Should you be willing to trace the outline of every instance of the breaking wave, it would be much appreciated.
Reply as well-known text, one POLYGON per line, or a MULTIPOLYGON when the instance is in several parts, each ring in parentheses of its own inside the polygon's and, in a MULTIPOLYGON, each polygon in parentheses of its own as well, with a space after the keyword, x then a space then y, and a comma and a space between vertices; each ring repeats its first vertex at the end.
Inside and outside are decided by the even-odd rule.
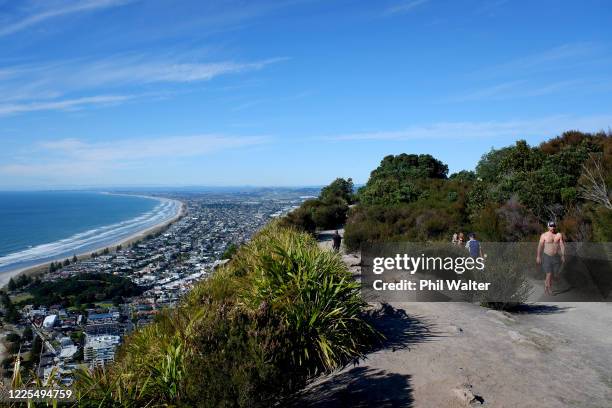
POLYGON ((0 272, 25 268, 56 259, 71 257, 75 254, 79 254, 99 249, 118 242, 140 232, 167 221, 176 216, 180 209, 180 202, 173 200, 154 197, 160 202, 152 210, 135 218, 75 234, 67 238, 53 242, 39 245, 0 257, 0 272))

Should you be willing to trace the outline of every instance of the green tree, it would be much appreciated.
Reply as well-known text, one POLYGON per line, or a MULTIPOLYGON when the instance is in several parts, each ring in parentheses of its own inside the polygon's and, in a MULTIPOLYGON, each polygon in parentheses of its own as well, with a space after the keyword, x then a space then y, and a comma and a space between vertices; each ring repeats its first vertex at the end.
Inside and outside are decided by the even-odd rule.
POLYGON ((464 182, 472 182, 476 181, 477 177, 475 172, 471 171, 463 170, 456 173, 451 174, 450 178, 448 179, 455 180, 456 180, 464 182))
POLYGON ((498 150, 492 149, 487 153, 482 156, 476 167, 476 177, 486 182, 498 182, 503 175, 501 168, 502 164, 512 148, 506 147, 498 150))
POLYGON ((360 203, 367 205, 383 204, 387 205, 412 202, 417 200, 424 191, 420 182, 425 179, 445 179, 448 172, 448 166, 428 154, 417 155, 413 154, 401 154, 396 156, 390 155, 385 157, 377 168, 372 171, 369 179, 365 186, 360 189, 358 193, 360 203))
POLYGON ((13 278, 10 278, 10 279, 7 286, 9 291, 15 291, 17 289, 17 285, 13 278))
POLYGON ((337 178, 331 183, 327 186, 322 189, 320 193, 319 198, 323 201, 334 201, 339 198, 343 200, 348 204, 351 204, 354 200, 353 193, 354 187, 353 182, 351 178, 345 179, 341 178, 337 178))

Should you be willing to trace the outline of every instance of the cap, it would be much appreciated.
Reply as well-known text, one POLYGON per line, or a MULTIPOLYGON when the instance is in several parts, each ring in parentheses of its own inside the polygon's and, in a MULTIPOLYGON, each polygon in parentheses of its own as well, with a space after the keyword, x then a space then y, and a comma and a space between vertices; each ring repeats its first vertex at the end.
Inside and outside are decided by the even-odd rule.
POLYGON ((549 228, 556 227, 556 223, 553 221, 549 221, 547 224, 547 225, 549 228))

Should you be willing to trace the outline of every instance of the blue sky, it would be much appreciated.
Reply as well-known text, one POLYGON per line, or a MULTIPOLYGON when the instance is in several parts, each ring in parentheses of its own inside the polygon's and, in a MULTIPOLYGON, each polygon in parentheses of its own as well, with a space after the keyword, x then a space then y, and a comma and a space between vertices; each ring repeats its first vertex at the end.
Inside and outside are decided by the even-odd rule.
POLYGON ((0 189, 49 188, 78 186, 227 185, 321 185, 341 175, 363 183, 385 154, 430 153, 448 164, 451 170, 473 169, 480 156, 491 148, 507 145, 522 137, 534 145, 567 129, 596 130, 612 127, 612 5, 607 1, 444 1, 438 0, 354 1, 302 0, 284 1, 68 0, 0 0, 0 189))

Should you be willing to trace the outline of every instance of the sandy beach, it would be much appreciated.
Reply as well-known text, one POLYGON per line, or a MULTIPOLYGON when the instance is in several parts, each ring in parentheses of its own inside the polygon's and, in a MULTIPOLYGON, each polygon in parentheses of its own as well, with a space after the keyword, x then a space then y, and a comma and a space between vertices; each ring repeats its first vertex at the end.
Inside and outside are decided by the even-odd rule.
MULTIPOLYGON (((88 257, 94 252, 98 252, 106 248, 113 249, 119 245, 126 246, 141 240, 148 235, 163 230, 171 224, 181 218, 185 212, 185 207, 184 203, 178 200, 161 197, 139 195, 139 197, 148 198, 152 198, 158 200, 162 199, 177 202, 180 208, 175 216, 150 227, 136 232, 132 235, 87 251, 76 254, 78 260, 88 257)), ((14 278, 22 274, 33 276, 41 274, 47 271, 50 263, 57 261, 63 261, 65 257, 55 259, 46 261, 35 265, 8 271, 0 272, 0 287, 4 287, 8 283, 11 278, 14 278)), ((116 193, 104 193, 107 194, 114 194, 116 193)), ((118 195, 127 195, 125 194, 116 194, 118 195)))

